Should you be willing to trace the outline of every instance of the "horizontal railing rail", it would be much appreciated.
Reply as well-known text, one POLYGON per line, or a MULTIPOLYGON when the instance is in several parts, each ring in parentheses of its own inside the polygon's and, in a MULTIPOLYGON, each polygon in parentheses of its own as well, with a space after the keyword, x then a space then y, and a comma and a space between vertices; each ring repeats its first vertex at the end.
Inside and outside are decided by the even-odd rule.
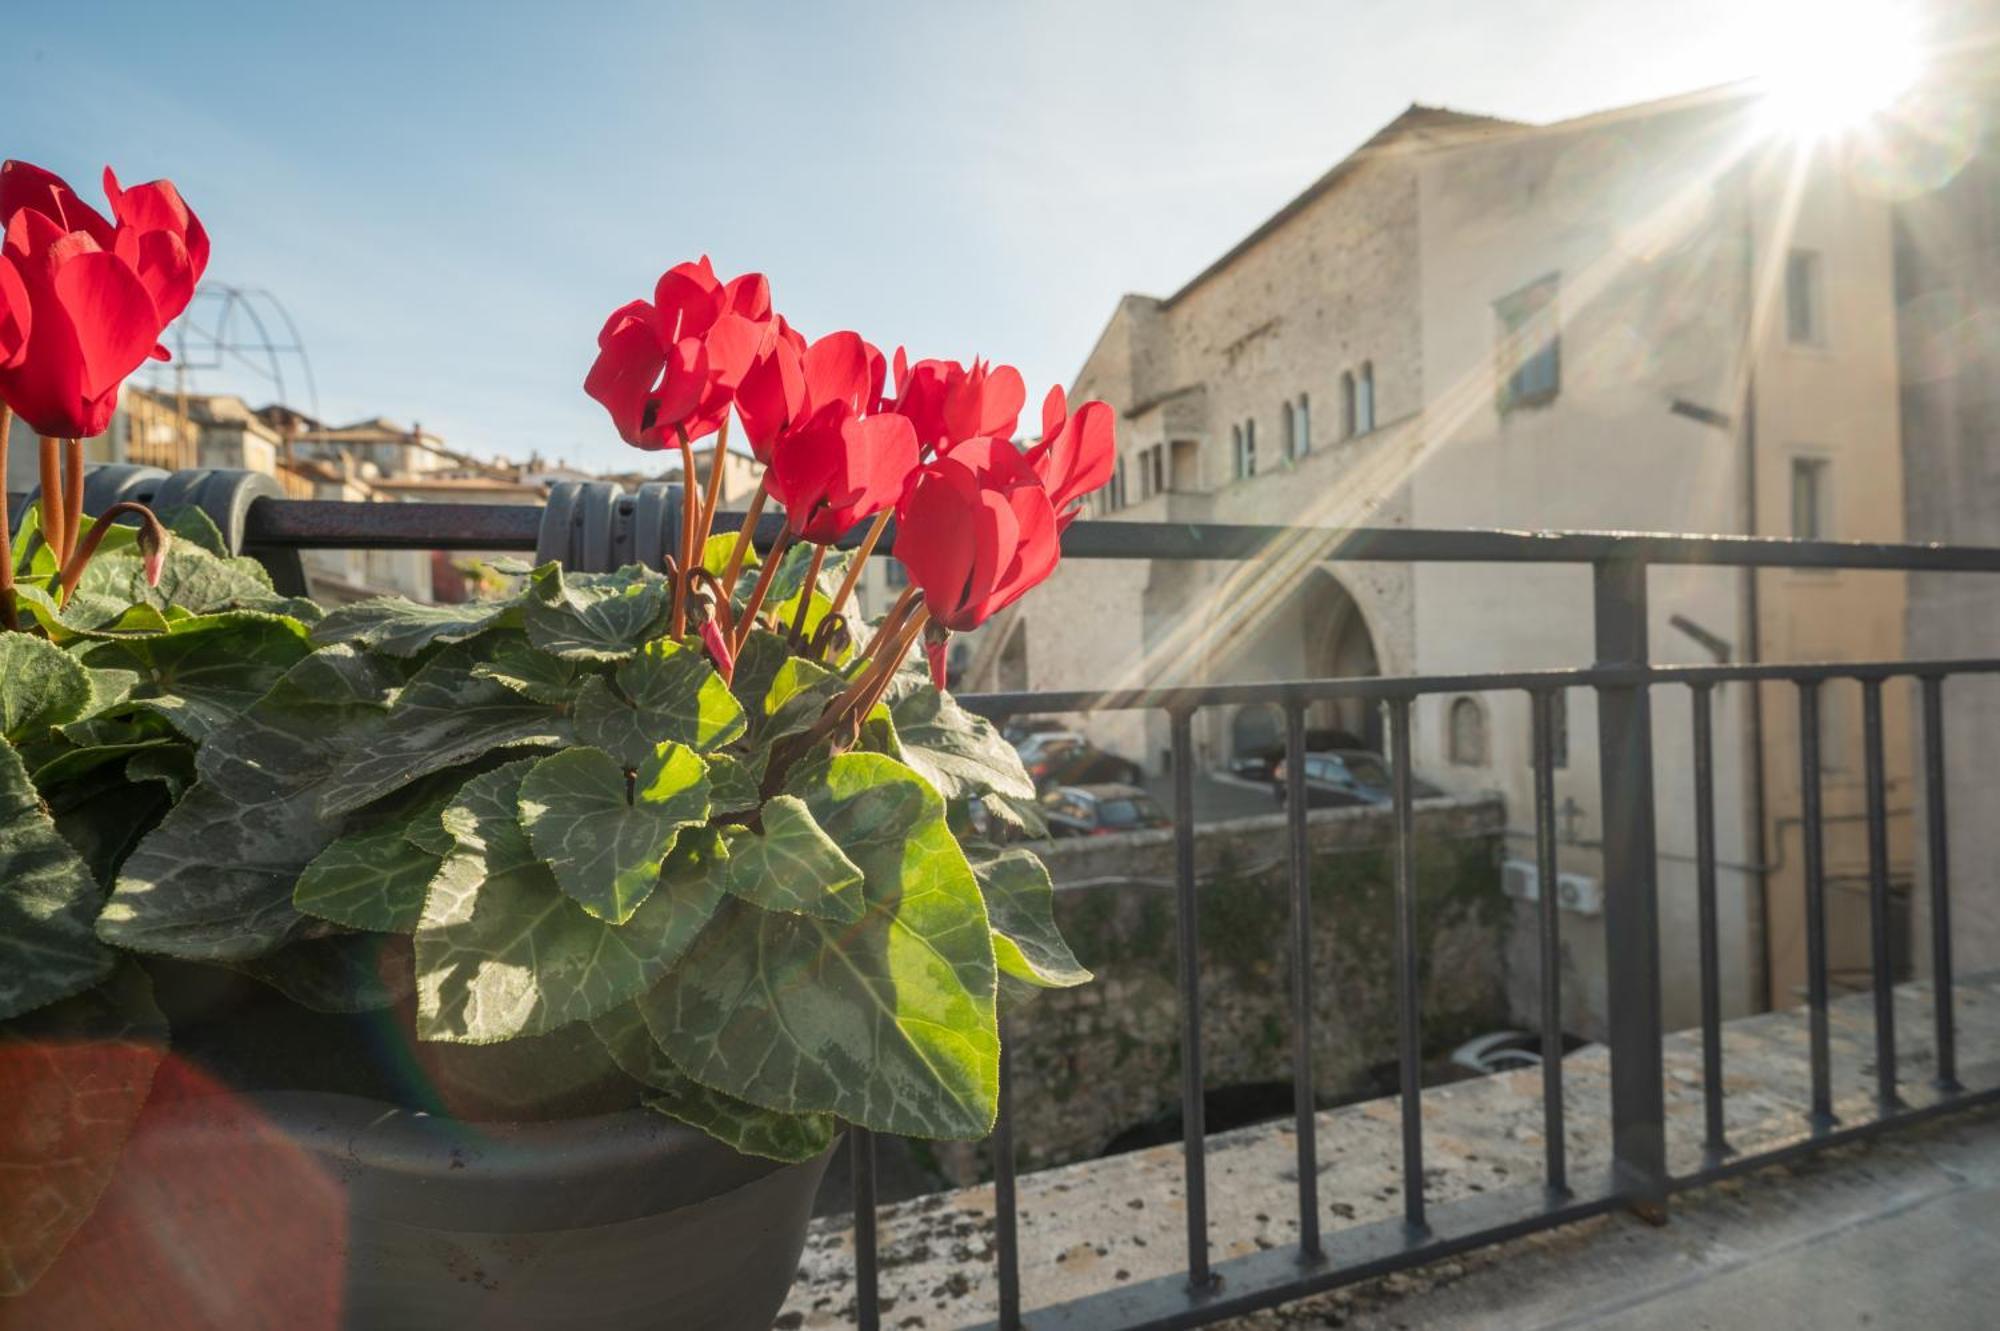
MULTIPOLYGON (((976 694, 961 701, 992 718, 1035 712, 1151 711, 1165 715, 1170 738, 1187 1252, 1180 1275, 1128 1284, 1028 1312, 1021 1263, 1011 1061, 1002 1045, 999 1120, 990 1144, 994 1172, 997 1328, 1187 1328, 1622 1207, 1662 1219, 1672 1191, 2000 1096, 2000 1085, 1963 1086, 1955 1026, 1944 687, 1953 676, 2000 674, 2000 658, 1656 666, 1649 661, 1647 571, 1652 565, 2000 573, 2000 548, 1630 533, 1301 528, 1078 521, 1063 535, 1070 558, 1238 561, 1309 553, 1310 560, 1576 565, 1591 568, 1596 661, 1574 669, 976 694), (1411 713, 1418 698, 1441 693, 1522 693, 1529 699, 1537 886, 1535 945, 1543 1044, 1559 1048, 1561 1001, 1554 742, 1555 694, 1574 687, 1596 692, 1612 1155, 1604 1176, 1577 1178, 1568 1161, 1561 1057, 1542 1060, 1545 1159, 1541 1186, 1433 1207, 1425 1194, 1411 713), (1215 1262, 1208 1207, 1192 725, 1204 708, 1274 704, 1285 721, 1291 1047, 1297 1165, 1298 1244, 1215 1262), (1311 862, 1304 769, 1307 707, 1327 699, 1362 699, 1385 709, 1392 784, 1396 1037, 1401 1125, 1401 1220, 1326 1231, 1315 1133, 1311 862), (1740 1154, 1725 1136, 1713 701, 1717 686, 1744 681, 1790 686, 1796 697, 1804 853, 1809 1110, 1791 1142, 1740 1154), (1652 703, 1658 689, 1684 689, 1690 699, 1704 1148, 1699 1168, 1670 1172, 1666 1150, 1652 703), (1827 682, 1860 682, 1875 1082, 1873 1111, 1838 1121, 1832 1089, 1820 715, 1827 682), (1883 693, 1889 681, 1914 680, 1918 698, 1935 1061, 1927 1086, 1900 1078, 1893 987, 1883 693)), ((676 492, 652 486, 629 498, 606 486, 558 486, 547 507, 249 499, 240 517, 241 545, 254 555, 326 547, 528 552, 602 565, 671 548, 676 492)), ((856 1318, 865 1331, 881 1326, 874 1140, 852 1130, 856 1318)), ((778 521, 766 517, 759 543, 776 539, 778 521)), ((717 528, 735 531, 740 515, 723 514, 717 528)))

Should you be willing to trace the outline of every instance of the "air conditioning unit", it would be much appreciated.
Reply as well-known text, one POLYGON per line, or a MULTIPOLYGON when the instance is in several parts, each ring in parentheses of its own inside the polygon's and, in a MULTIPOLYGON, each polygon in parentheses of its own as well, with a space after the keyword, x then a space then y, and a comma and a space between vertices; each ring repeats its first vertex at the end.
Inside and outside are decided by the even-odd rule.
MULTIPOLYGON (((1557 900, 1561 910, 1583 916, 1599 916, 1603 908, 1602 891, 1598 880, 1587 875, 1563 872, 1557 874, 1557 900)), ((1504 894, 1513 899, 1531 902, 1539 900, 1539 865, 1534 861, 1510 857, 1502 862, 1502 885, 1504 894)))

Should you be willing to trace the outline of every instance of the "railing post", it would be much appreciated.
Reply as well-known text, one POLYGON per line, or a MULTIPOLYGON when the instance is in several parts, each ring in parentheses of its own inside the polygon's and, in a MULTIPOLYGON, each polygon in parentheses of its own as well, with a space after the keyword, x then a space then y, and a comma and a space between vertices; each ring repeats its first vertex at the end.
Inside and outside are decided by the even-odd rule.
MULTIPOLYGON (((1614 1182, 1627 1204, 1642 1217, 1660 1224, 1666 1219, 1667 1174, 1665 1154, 1660 967, 1650 689, 1640 684, 1601 686, 1597 694, 1603 842, 1604 907, 1612 1113, 1614 1182)), ((1593 565, 1595 642, 1599 667, 1643 667, 1649 664, 1646 564, 1638 558, 1613 557, 1593 565)))

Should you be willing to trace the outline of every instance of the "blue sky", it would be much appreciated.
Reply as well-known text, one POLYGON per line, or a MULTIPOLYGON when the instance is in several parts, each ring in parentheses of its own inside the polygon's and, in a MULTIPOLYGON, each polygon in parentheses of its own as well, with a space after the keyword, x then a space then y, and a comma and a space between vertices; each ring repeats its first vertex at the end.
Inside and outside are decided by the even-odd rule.
MULTIPOLYGON (((1743 77, 1759 65, 1747 0, 1343 0, 1323 3, 713 4, 147 3, 23 5, 10 16, 0 152, 59 170, 88 191, 107 160, 126 181, 173 177, 214 236, 211 279, 275 291, 300 324, 326 417, 416 419, 460 448, 625 467, 632 459, 580 387, 603 316, 676 260, 708 251, 722 271, 764 270, 781 309, 810 334, 845 327, 919 355, 992 356, 1021 366, 1033 401, 1074 372, 1122 291, 1170 292, 1411 100, 1541 120, 1743 77)), ((195 374, 193 388, 270 397, 261 381, 243 372, 195 374)))

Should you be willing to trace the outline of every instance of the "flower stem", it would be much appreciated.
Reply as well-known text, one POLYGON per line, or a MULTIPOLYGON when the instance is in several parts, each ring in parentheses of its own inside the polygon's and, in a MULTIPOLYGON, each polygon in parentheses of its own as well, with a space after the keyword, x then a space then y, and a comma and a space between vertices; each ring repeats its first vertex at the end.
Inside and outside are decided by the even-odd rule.
POLYGON ((726 414, 719 427, 715 442, 711 465, 693 549, 693 558, 696 565, 702 564, 706 557, 706 547, 720 499, 729 431, 729 418, 726 414))
POLYGON ((858 582, 867 560, 872 554, 893 514, 893 510, 885 509, 874 521, 863 540, 853 554, 837 593, 833 599, 834 608, 838 610, 843 606, 858 582))
POLYGON ((721 583, 725 597, 732 597, 747 554, 752 547, 755 530, 769 494, 762 476, 746 510, 743 523, 737 534, 721 583))
POLYGON ((11 434, 13 411, 4 402, 0 402, 0 625, 11 631, 19 628, 15 601, 14 564, 9 508, 5 496, 9 439, 11 434))
POLYGON ((163 558, 171 536, 150 508, 137 502, 122 501, 107 508, 61 569, 58 602, 63 604, 73 592, 85 568, 114 524, 114 519, 125 514, 137 515, 141 521, 141 547, 148 553, 148 582, 156 585, 158 564, 163 558))
POLYGON ((905 590, 879 624, 861 654, 865 659, 874 657, 879 647, 889 640, 890 636, 900 628, 903 617, 908 613, 919 592, 918 587, 912 586, 905 590))
POLYGON ((686 632, 686 605, 693 557, 690 553, 698 509, 698 503, 691 443, 684 426, 678 429, 678 445, 682 462, 683 513, 676 573, 673 590, 671 635, 678 640, 686 632))
POLYGON ((78 545, 83 507, 83 481, 84 453, 81 439, 69 438, 64 441, 64 547, 58 564, 66 566, 78 545))
POLYGON ((737 634, 732 647, 734 652, 740 655, 750 633, 754 629, 756 617, 762 606, 779 562, 791 538, 790 530, 787 526, 767 554, 737 627, 737 634))
POLYGON ((41 510, 41 538, 60 568, 64 556, 63 518, 65 510, 62 500, 59 441, 54 437, 40 436, 41 510))
POLYGON ((824 545, 815 543, 806 574, 799 593, 800 599, 792 627, 792 636, 795 646, 802 641, 813 592, 825 559, 826 549, 824 545))

